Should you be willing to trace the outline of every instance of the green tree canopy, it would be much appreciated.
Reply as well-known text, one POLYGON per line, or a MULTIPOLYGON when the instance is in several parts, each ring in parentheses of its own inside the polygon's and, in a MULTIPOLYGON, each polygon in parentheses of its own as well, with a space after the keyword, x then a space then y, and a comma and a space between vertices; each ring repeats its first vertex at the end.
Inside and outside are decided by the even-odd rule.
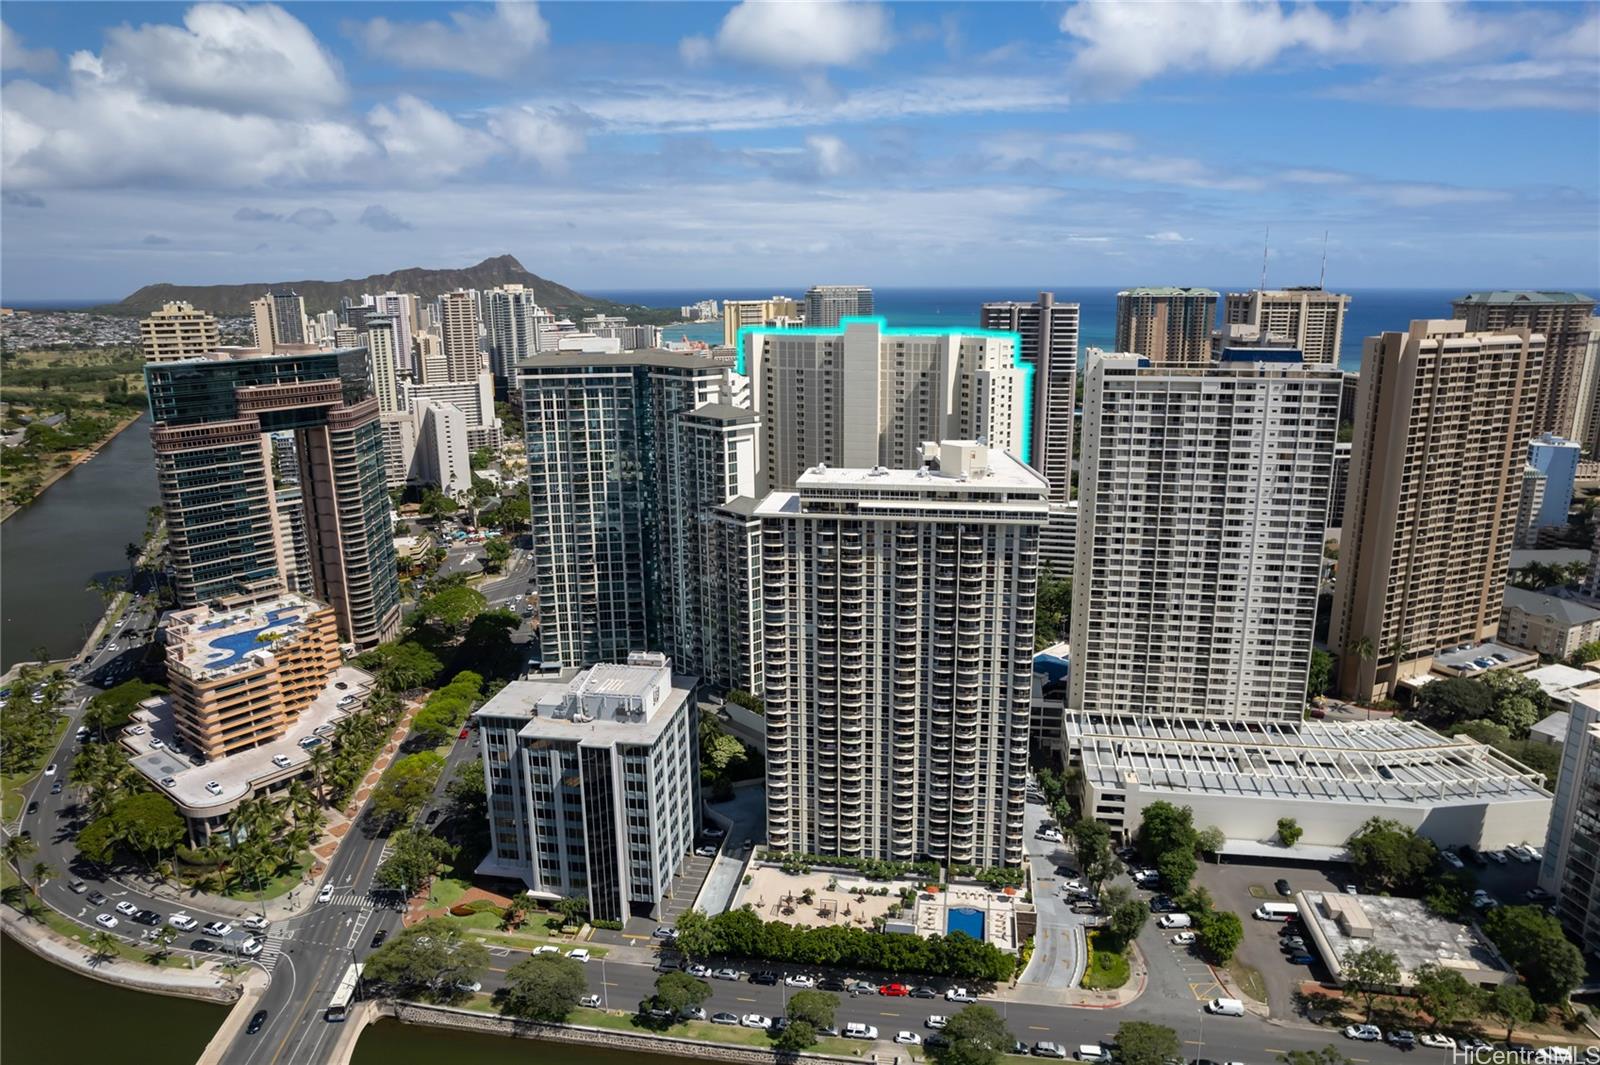
POLYGON ((1418 835, 1413 829, 1388 819, 1371 818, 1346 842, 1351 864, 1363 883, 1391 892, 1418 887, 1437 861, 1437 849, 1432 842, 1418 835))
POLYGON ((538 955, 525 958, 507 972, 500 1006, 502 1013, 519 1018, 554 1023, 565 1021, 586 991, 586 977, 583 964, 573 959, 551 955, 538 955))
POLYGON ((430 796, 445 762, 444 757, 428 749, 396 760, 383 775, 373 793, 368 815, 377 826, 391 826, 410 819, 420 810, 430 796))
POLYGON ((1424 1010, 1432 1017, 1437 1028, 1446 1029, 1453 1027, 1456 1023, 1480 1012, 1483 1004, 1481 992, 1456 970, 1437 964, 1429 963, 1418 967, 1413 973, 1412 990, 1424 1010))
POLYGON ((1483 920, 1483 930, 1525 982, 1529 992, 1538 1003, 1553 1004, 1562 1002, 1585 978, 1585 965, 1581 952, 1566 937, 1559 921, 1538 908, 1531 906, 1502 906, 1494 909, 1483 920))
POLYGON ((1495 988, 1488 998, 1487 1008, 1490 1013, 1506 1023, 1505 1042, 1510 1043, 1517 1025, 1526 1023, 1532 1019, 1536 1010, 1535 1003, 1527 988, 1519 984, 1504 984, 1495 988))
POLYGON ((1193 822, 1192 810, 1188 807, 1181 808, 1160 799, 1144 809, 1137 835, 1137 847, 1142 857, 1148 862, 1155 863, 1165 854, 1181 850, 1193 855, 1198 834, 1193 822))
POLYGON ((791 1023, 778 1035, 773 1044, 776 1050, 786 1052, 800 1052, 812 1046, 817 1042, 816 1029, 809 1021, 798 1019, 791 1019, 791 1023))
POLYGON ((1197 921, 1197 937, 1202 948, 1216 964, 1227 964, 1244 937, 1242 923, 1237 914, 1225 911, 1207 910, 1201 913, 1197 921))
POLYGON ((1306 698, 1308 702, 1315 697, 1326 694, 1331 684, 1334 662, 1333 656, 1328 652, 1314 649, 1311 654, 1308 671, 1306 698))
POLYGON ((1302 837, 1304 831, 1294 818, 1285 817, 1278 820, 1277 825, 1277 833, 1279 841, 1283 846, 1292 848, 1302 837))
POLYGON ((1129 1021, 1119 1025, 1116 1036, 1118 1065, 1165 1065, 1169 1060, 1182 1058, 1182 1046, 1176 1031, 1168 1027, 1147 1022, 1129 1021))
POLYGON ((455 584, 446 586, 422 601, 418 609, 420 616, 450 632, 460 632, 476 617, 488 607, 487 599, 483 594, 462 584, 455 584))
POLYGON ((999 1013, 989 1006, 978 1004, 969 1004, 949 1018, 943 1033, 948 1041, 947 1045, 932 1050, 932 1057, 941 1065, 998 1065, 1003 1055, 1009 1053, 1014 1043, 1014 1038, 999 1013))
POLYGON ((792 1019, 805 1021, 817 1029, 833 1027, 839 1000, 838 996, 830 992, 811 990, 802 990, 789 997, 787 1012, 792 1019))
POLYGON ((1378 995, 1399 985, 1400 971, 1398 959, 1394 953, 1372 946, 1349 952, 1343 958, 1342 978, 1346 986, 1356 991, 1365 1000, 1367 1021, 1371 1020, 1375 1000, 1378 995))
POLYGON ((1092 885, 1096 887, 1115 876, 1122 866, 1112 847, 1109 829, 1101 821, 1086 817, 1071 825, 1069 829, 1074 850, 1074 855, 1082 876, 1092 885))
POLYGON ((1461 720, 1481 717, 1488 713, 1493 701, 1492 694, 1487 687, 1475 680, 1463 677, 1453 677, 1434 681, 1421 688, 1414 700, 1414 715, 1432 725, 1443 729, 1461 720))
POLYGON ((667 972, 658 977, 655 984, 654 1008, 667 1010, 677 1016, 689 1007, 698 1006, 711 996, 712 990, 707 982, 682 972, 667 972))
POLYGON ((428 832, 408 828, 396 831, 391 837, 387 856, 379 866, 374 876, 375 883, 388 889, 413 892, 431 880, 443 864, 454 855, 455 849, 447 840, 428 832))
POLYGON ((486 948, 475 940, 467 938, 445 918, 433 918, 401 932, 367 958, 363 975, 366 981, 384 988, 391 997, 445 1002, 460 995, 455 985, 475 982, 487 966, 489 958, 486 948))
POLYGON ((1198 865, 1192 849, 1174 849, 1161 854, 1156 861, 1156 867, 1167 887, 1172 893, 1182 893, 1188 890, 1189 885, 1198 869, 1198 865))

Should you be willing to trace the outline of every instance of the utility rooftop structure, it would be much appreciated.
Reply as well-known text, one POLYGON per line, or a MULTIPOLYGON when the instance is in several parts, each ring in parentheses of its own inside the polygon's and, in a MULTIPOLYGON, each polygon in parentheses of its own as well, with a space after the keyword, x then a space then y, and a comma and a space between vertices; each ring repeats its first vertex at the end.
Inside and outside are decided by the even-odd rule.
POLYGON ((1304 924, 1335 981, 1341 981, 1347 955, 1377 945, 1397 956, 1402 987, 1411 984, 1416 970, 1425 965, 1437 965, 1456 972, 1473 985, 1490 988, 1515 981, 1515 974, 1491 943, 1471 926, 1433 913, 1421 900, 1401 897, 1322 892, 1300 892, 1295 900, 1304 924))
POLYGON ((1263 722, 1216 719, 1165 720, 1127 715, 1074 715, 1065 725, 1070 760, 1081 767, 1085 809, 1117 831, 1132 832, 1147 805, 1159 799, 1193 808, 1197 825, 1217 825, 1227 839, 1253 844, 1274 838, 1279 817, 1296 817, 1304 831, 1303 844, 1320 847, 1340 846, 1370 817, 1390 818, 1411 826, 1442 846, 1465 844, 1493 849, 1542 838, 1552 799, 1542 776, 1490 747, 1462 738, 1448 738, 1409 720, 1339 723, 1263 722))

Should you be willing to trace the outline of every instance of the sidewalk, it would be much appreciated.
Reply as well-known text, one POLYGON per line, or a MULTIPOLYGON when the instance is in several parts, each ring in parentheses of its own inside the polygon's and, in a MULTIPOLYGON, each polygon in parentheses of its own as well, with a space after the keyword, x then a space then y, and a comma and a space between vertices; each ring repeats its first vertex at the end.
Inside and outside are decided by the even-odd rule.
POLYGON ((1055 988, 1034 984, 1017 983, 997 990, 990 997, 1011 1002, 1064 1006, 1072 1008, 1111 1009, 1123 1007, 1138 999, 1146 990, 1148 971, 1144 957, 1135 944, 1130 955, 1130 973, 1128 982, 1121 988, 1105 991, 1089 991, 1078 988, 1055 988))
POLYGON ((69 940, 42 924, 24 920, 8 907, 0 909, 0 927, 20 944, 49 961, 105 983, 150 992, 230 1003, 240 996, 239 982, 220 971, 220 962, 209 962, 192 969, 160 967, 118 959, 97 960, 83 944, 69 940))

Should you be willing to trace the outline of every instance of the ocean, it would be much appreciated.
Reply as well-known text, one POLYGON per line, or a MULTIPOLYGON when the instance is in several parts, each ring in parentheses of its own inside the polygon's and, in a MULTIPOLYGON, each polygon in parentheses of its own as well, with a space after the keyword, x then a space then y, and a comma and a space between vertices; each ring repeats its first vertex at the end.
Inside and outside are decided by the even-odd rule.
MULTIPOLYGON (((1413 319, 1451 317, 1450 301, 1464 293, 1459 289, 1345 289, 1351 298, 1346 316, 1340 358, 1341 369, 1358 372, 1363 338, 1389 330, 1405 330, 1413 319)), ((1032 300, 1040 289, 996 288, 874 288, 876 311, 896 327, 958 328, 977 326, 981 303, 998 300, 1032 300)), ((1054 290, 1058 302, 1080 303, 1080 347, 1113 347, 1117 288, 1077 288, 1062 286, 1054 290)), ((760 299, 777 293, 800 297, 807 285, 787 288, 719 291, 663 289, 608 290, 591 293, 614 300, 663 307, 685 306, 703 299, 760 299)), ((665 331, 668 339, 688 338, 721 343, 721 322, 671 326, 665 331)))

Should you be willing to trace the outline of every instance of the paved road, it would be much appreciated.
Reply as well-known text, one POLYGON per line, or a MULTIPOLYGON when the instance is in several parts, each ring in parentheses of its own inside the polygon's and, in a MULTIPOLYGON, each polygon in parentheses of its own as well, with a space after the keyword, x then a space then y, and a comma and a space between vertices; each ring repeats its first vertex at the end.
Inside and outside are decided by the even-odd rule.
POLYGON ((1038 916, 1034 953, 1022 980, 1026 984, 1055 989, 1073 988, 1080 976, 1083 957, 1082 918, 1071 910, 1070 900, 1059 891, 1064 879, 1054 874, 1057 866, 1074 864, 1067 843, 1051 843, 1036 837, 1040 824, 1051 816, 1043 803, 1030 800, 1025 807, 1025 843, 1032 868, 1034 901, 1038 916))

